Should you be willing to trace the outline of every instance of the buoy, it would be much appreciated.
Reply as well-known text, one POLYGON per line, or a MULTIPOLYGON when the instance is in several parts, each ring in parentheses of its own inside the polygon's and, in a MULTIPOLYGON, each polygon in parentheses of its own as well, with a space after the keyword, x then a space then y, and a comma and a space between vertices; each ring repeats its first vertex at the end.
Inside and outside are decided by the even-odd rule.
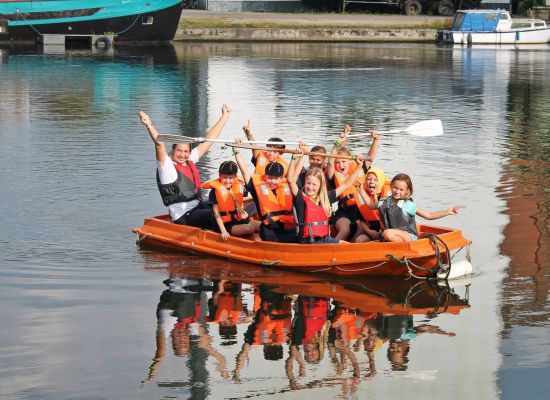
POLYGON ((111 47, 111 42, 109 38, 105 36, 101 36, 95 40, 94 46, 98 49, 102 49, 107 50, 111 47))
MULTIPOLYGON (((464 260, 453 262, 451 266, 451 270, 447 279, 452 280, 450 279, 455 279, 465 277, 463 276, 471 275, 473 269, 472 264, 468 261, 464 259, 464 260)), ((446 272, 441 272, 436 276, 440 279, 446 279, 446 272)))

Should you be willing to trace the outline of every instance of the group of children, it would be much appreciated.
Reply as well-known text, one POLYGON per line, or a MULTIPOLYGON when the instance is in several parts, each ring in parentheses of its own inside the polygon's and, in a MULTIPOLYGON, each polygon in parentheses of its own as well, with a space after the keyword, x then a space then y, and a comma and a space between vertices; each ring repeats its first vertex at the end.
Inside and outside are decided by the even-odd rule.
MULTIPOLYGON (((459 208, 455 206, 443 211, 431 212, 418 208, 412 198, 413 186, 408 174, 398 174, 388 183, 382 169, 371 166, 377 152, 380 138, 377 131, 370 131, 372 142, 367 157, 353 156, 345 146, 351 128, 347 124, 330 153, 322 146, 313 146, 308 168, 304 168, 308 146, 304 143, 300 143, 301 155, 293 155, 289 164, 280 155, 285 146, 279 138, 269 138, 268 151, 253 150, 254 172, 249 171, 238 147, 233 147, 236 162, 226 160, 219 166, 219 178, 203 184, 202 188, 212 189, 209 198, 213 205, 213 214, 222 239, 226 240, 230 236, 259 236, 261 240, 288 243, 338 243, 343 241, 362 242, 377 240, 397 242, 409 242, 418 239, 415 214, 430 220, 456 214, 459 208), (245 207, 244 200, 248 193, 253 197, 255 207, 245 207), (338 202, 338 209, 333 213, 332 206, 338 202), (237 174, 239 168, 242 179, 237 174)), ((248 122, 243 128, 248 140, 254 140, 248 122)), ((237 138, 236 145, 243 141, 237 138)))

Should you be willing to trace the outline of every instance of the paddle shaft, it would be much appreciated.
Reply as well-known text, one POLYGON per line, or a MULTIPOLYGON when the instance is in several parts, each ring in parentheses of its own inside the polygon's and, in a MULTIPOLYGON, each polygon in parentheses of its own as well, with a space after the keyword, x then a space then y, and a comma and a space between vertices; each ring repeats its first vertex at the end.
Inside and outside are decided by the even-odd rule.
POLYGON ((293 149, 276 149, 269 147, 261 147, 244 144, 230 143, 226 143, 227 146, 232 147, 242 148, 261 151, 276 151, 282 153, 295 154, 312 156, 316 156, 332 158, 344 159, 355 160, 356 157, 352 156, 344 155, 339 155, 330 153, 312 152, 307 151, 303 152, 299 150, 293 149))
MULTIPOLYGON (((227 139, 222 139, 199 137, 190 137, 181 135, 169 134, 159 134, 157 138, 160 141, 168 141, 176 143, 185 143, 183 144, 198 143, 208 142, 217 143, 227 143, 227 139)), ((242 143, 249 144, 276 144, 294 146, 298 146, 301 142, 285 142, 263 141, 250 141, 246 140, 242 143)), ((316 144, 305 143, 312 146, 316 144)))

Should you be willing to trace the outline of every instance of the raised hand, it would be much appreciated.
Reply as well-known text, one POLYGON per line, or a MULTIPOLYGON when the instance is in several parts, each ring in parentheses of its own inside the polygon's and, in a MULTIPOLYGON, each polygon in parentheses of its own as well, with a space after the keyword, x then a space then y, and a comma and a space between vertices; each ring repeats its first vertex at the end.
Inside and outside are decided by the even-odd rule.
POLYGON ((447 211, 449 216, 450 215, 454 215, 458 214, 459 208, 458 206, 454 206, 452 207, 450 207, 447 211))

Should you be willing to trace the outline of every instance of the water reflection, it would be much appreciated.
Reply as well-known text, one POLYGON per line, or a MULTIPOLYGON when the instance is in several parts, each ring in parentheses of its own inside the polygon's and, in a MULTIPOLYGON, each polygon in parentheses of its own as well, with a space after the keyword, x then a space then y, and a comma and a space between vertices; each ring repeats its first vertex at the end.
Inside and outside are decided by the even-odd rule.
POLYGON ((161 295, 157 308, 156 352, 147 377, 142 383, 198 392, 207 397, 214 388, 213 381, 219 387, 230 382, 242 384, 233 388, 235 395, 284 393, 288 391, 321 389, 325 395, 337 393, 344 396, 356 396, 362 384, 379 373, 376 354, 386 354, 382 369, 383 374, 408 371, 410 349, 418 335, 431 334, 453 337, 454 333, 445 331, 434 323, 437 316, 443 314, 456 314, 469 306, 468 297, 469 281, 458 288, 421 281, 318 277, 271 270, 230 262, 150 252, 142 252, 147 269, 169 277, 162 282, 167 287, 161 295), (160 366, 169 354, 186 358, 188 380, 166 379, 171 373, 160 366), (268 380, 261 372, 269 374, 268 380))

